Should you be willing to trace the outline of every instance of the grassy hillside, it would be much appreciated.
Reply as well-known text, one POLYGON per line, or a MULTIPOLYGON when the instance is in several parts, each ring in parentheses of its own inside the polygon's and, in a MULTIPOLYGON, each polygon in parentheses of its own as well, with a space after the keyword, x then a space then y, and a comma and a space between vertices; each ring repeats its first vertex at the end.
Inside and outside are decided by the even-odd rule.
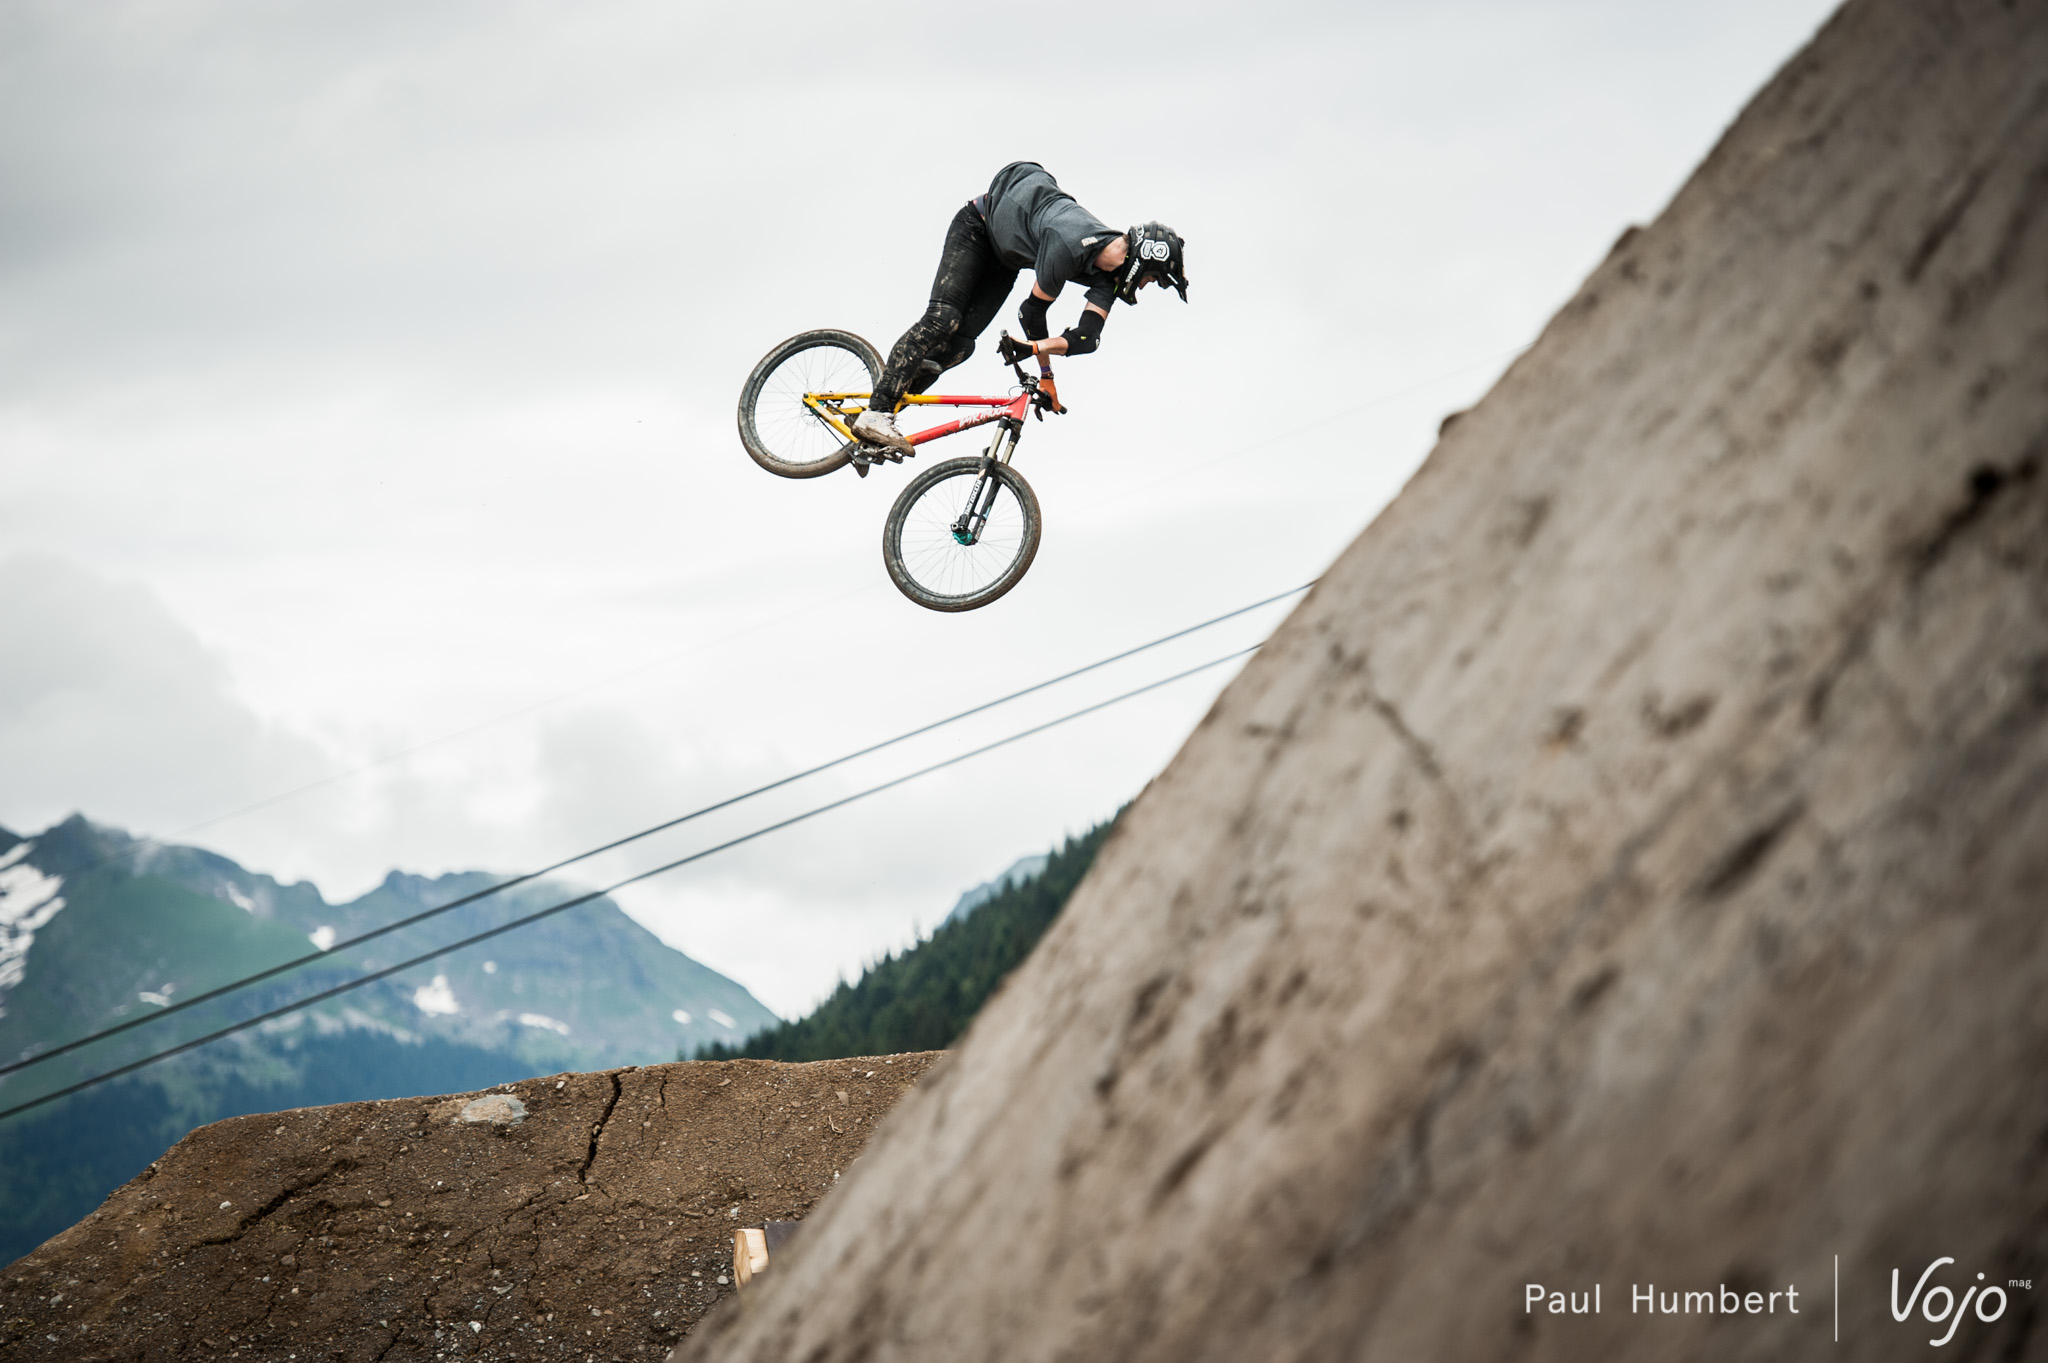
POLYGON ((696 1053, 703 1059, 760 1058, 787 1061, 809 1061, 950 1047, 1007 974, 1021 963, 1060 912, 1115 823, 1111 819, 1054 850, 1039 875, 1007 886, 969 914, 942 924, 930 938, 867 969, 856 984, 843 984, 807 1017, 756 1033, 738 1046, 713 1045, 696 1053))

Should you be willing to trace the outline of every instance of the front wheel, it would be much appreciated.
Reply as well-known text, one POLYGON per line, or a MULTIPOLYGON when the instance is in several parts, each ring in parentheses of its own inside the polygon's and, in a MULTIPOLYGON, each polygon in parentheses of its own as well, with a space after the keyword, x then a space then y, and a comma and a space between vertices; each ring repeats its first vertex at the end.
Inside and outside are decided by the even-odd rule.
POLYGON ((877 351, 865 339, 844 330, 821 329, 799 333, 774 348, 754 367, 743 388, 738 411, 739 434, 747 453, 762 467, 783 477, 808 478, 830 473, 848 463, 853 446, 827 422, 820 409, 847 421, 864 408, 884 365, 877 351))
POLYGON ((929 609, 948 612, 968 611, 993 602, 1014 587, 1031 565, 1039 544, 1042 519, 1034 493, 1019 473, 1006 464, 975 456, 942 462, 921 472, 898 497, 885 524, 883 551, 888 574, 907 598, 929 609))

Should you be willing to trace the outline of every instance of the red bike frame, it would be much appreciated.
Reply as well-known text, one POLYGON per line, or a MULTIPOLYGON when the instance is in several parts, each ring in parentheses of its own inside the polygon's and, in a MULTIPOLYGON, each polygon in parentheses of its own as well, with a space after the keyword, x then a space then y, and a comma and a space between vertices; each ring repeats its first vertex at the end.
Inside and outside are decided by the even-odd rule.
POLYGON ((1021 424, 1034 394, 1028 389, 1011 397, 997 397, 954 395, 907 395, 906 404, 944 406, 980 406, 996 409, 974 416, 962 418, 907 435, 908 439, 914 446, 1007 417, 1021 424))
MULTIPOLYGON (((1052 374, 1043 360, 1039 377, 1027 377, 1019 363, 1011 365, 1022 390, 1010 396, 912 394, 903 399, 905 406, 985 407, 991 410, 919 431, 906 437, 912 445, 920 445, 971 428, 997 421, 1008 421, 1012 432, 1021 432, 1025 412, 1032 409, 1060 411, 1049 393, 1052 374)), ((807 392, 802 399, 805 407, 848 442, 858 445, 849 425, 871 394, 851 392, 807 392)))

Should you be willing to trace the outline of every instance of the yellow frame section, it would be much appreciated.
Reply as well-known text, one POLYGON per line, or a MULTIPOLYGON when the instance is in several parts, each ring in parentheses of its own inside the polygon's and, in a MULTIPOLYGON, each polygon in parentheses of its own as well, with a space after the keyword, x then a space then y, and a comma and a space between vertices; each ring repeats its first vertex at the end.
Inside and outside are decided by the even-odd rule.
POLYGON ((871 394, 864 392, 839 392, 835 393, 806 393, 802 400, 804 405, 847 441, 856 439, 849 427, 836 412, 824 405, 852 399, 867 399, 871 394))
MULTIPOLYGON (((865 400, 872 395, 868 392, 847 392, 807 393, 802 398, 803 404, 835 431, 848 440, 856 439, 833 405, 850 400, 865 400)), ((920 404, 927 405, 944 403, 943 396, 916 394, 904 396, 905 405, 920 404)))

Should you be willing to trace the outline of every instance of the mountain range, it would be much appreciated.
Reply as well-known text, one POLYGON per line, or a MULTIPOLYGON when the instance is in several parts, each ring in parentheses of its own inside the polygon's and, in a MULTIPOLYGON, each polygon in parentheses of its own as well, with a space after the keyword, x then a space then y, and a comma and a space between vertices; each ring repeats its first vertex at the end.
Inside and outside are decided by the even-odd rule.
POLYGON ((1040 876, 1045 870, 1051 858, 1051 853, 1040 853, 1019 858, 997 876, 963 893, 943 921, 948 923, 964 918, 1003 892, 1040 876))
MULTIPOLYGON (((781 1022, 741 985, 666 945, 602 898, 0 1122, 0 1263, 10 1260, 71 1222, 193 1126, 239 1113, 360 1099, 463 1090, 536 1074, 665 1061, 781 1022)), ((507 880, 481 871, 428 878, 393 872, 368 895, 330 904, 310 882, 284 883, 201 849, 152 843, 76 816, 27 838, 0 828, 0 1062, 12 1063, 303 955, 314 961, 251 987, 0 1079, 0 1108, 11 1107, 285 1003, 574 896, 576 888, 542 880, 524 883, 355 949, 328 951, 335 942, 507 880)))

